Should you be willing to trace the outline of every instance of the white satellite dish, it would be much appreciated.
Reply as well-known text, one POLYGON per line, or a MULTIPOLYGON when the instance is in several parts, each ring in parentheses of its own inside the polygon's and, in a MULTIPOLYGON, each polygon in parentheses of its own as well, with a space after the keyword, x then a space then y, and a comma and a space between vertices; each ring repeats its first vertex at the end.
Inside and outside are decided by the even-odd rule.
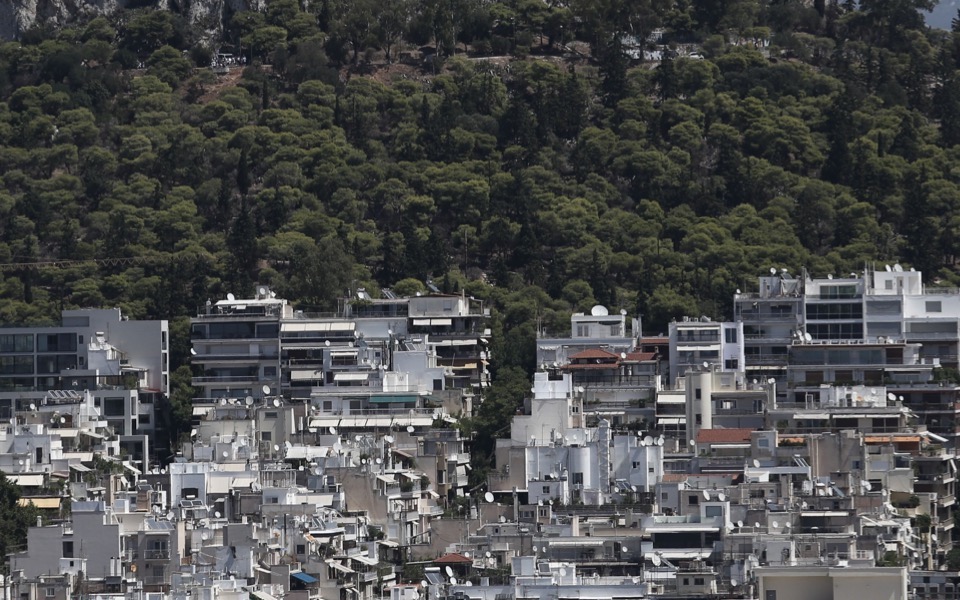
POLYGON ((757 459, 753 459, 752 463, 755 469, 756 468, 760 468, 760 461, 757 459))
POLYGON ((860 484, 862 489, 864 493, 872 491, 872 485, 869 481, 865 480, 861 480, 860 484))
POLYGON ((774 267, 771 267, 769 270, 771 275, 776 275, 777 271, 778 270, 774 267))
POLYGON ((280 408, 279 407, 281 406, 280 400, 276 398, 274 398, 272 403, 274 407, 280 408))
POLYGON ((201 539, 205 541, 209 540, 210 538, 211 537, 209 532, 205 531, 204 530, 201 534, 201 539))
POLYGON ((36 406, 35 403, 31 403, 29 406, 29 408, 31 411, 35 411, 36 410, 36 406))
POLYGON ((450 581, 449 579, 450 584, 456 586, 457 584, 457 579, 454 577, 450 577, 450 581))
POLYGON ((709 362, 705 361, 702 364, 702 365, 704 368, 705 369, 709 369, 709 362))
POLYGON ((262 296, 264 296, 268 295, 268 290, 265 286, 262 286, 258 287, 258 294, 262 296))
POLYGON ((885 271, 887 272, 891 272, 892 270, 890 265, 888 264, 886 264, 885 267, 885 271))
POLYGON ((254 398, 253 397, 248 395, 244 399, 244 404, 247 406, 252 406, 254 402, 254 398))
POLYGON ((702 490, 702 494, 704 498, 704 499, 709 501, 711 498, 708 490, 702 490))
POLYGON ((626 309, 621 309, 620 312, 621 316, 626 316, 627 314, 627 313, 626 309))
POLYGON ((384 441, 389 444, 393 444, 395 440, 393 436, 389 435, 385 435, 387 436, 384 436, 384 441))
POLYGON ((428 587, 429 584, 427 580, 421 580, 421 582, 420 582, 422 587, 428 587))
POLYGON ((779 525, 778 521, 774 520, 771 524, 772 528, 777 529, 779 529, 779 525))
POLYGON ((722 502, 726 500, 726 495, 722 492, 721 491, 718 495, 718 500, 722 502))
POLYGON ((265 395, 269 395, 271 391, 271 389, 269 385, 263 385, 261 389, 263 394, 265 395))
POLYGON ((505 523, 506 521, 506 519, 502 514, 499 518, 499 522, 501 523, 505 523))
POLYGON ((656 567, 657 567, 661 566, 662 562, 661 557, 657 554, 653 554, 650 559, 652 564, 656 567))
POLYGON ((354 436, 354 439, 356 442, 360 442, 362 438, 362 436, 358 434, 354 436))
POLYGON ((656 443, 658 446, 662 446, 665 444, 665 440, 663 436, 662 435, 656 439, 656 443))
POLYGON ((382 463, 382 459, 379 457, 378 456, 375 460, 375 462, 377 465, 381 465, 382 463))
POLYGON ((642 445, 645 446, 652 446, 654 443, 654 439, 650 436, 648 435, 643 438, 642 445))
POLYGON ((221 406, 225 406, 227 404, 227 400, 225 398, 221 398, 219 401, 219 403, 221 406))
POLYGON ((896 399, 897 399, 895 394, 891 392, 888 392, 887 397, 888 400, 892 401, 896 401, 896 399))
POLYGON ((336 427, 333 426, 329 426, 328 428, 328 432, 332 435, 336 435, 337 433, 337 431, 336 427))
POLYGON ((452 577, 454 574, 454 572, 450 566, 449 565, 445 567, 445 572, 448 577, 452 577))
POLYGON ((494 500, 494 496, 491 492, 487 491, 484 495, 484 500, 489 503, 492 503, 494 500))
POLYGON ((411 425, 408 425, 406 429, 407 432, 412 434, 413 433, 415 432, 415 427, 411 425))
POLYGON ((190 351, 191 355, 196 356, 197 354, 196 350, 193 348, 191 348, 190 351))
POLYGON ((66 418, 61 416, 59 419, 60 424, 62 424, 66 423, 66 418))
POLYGON ((564 578, 567 574, 567 572, 566 568, 562 567, 561 567, 559 571, 559 575, 564 578))
POLYGON ((472 587, 473 585, 472 581, 467 580, 463 585, 466 587, 472 587))
POLYGON ((215 511, 214 516, 214 517, 218 519, 221 518, 221 514, 219 511, 215 511))
POLYGON ((738 583, 739 582, 735 579, 731 579, 731 586, 733 587, 737 587, 738 583))
POLYGON ((591 316, 607 316, 609 313, 607 308, 602 305, 594 305, 591 309, 591 316))
POLYGON ((625 360, 627 358, 627 354, 625 352, 621 352, 620 355, 621 360, 625 360))
POLYGON ((285 448, 288 450, 292 448, 292 443, 288 441, 285 441, 284 444, 285 448))
POLYGON ((440 419, 440 413, 438 412, 434 412, 432 416, 433 421, 434 420, 436 420, 440 419))
POLYGON ((333 447, 332 445, 334 451, 338 452, 342 449, 342 445, 340 441, 339 440, 335 442, 334 441, 333 447))
POLYGON ((485 553, 485 557, 487 558, 491 558, 492 556, 490 551, 486 551, 485 553))
POLYGON ((280 446, 278 444, 274 444, 274 446, 273 447, 275 452, 279 451, 280 450, 280 446))
POLYGON ((695 446, 696 443, 694 439, 690 439, 689 441, 689 445, 691 446, 695 446))
POLYGON ((804 335, 804 337, 805 341, 810 342, 814 339, 813 338, 812 336, 809 332, 805 332, 804 335))
POLYGON ((368 461, 364 458, 365 459, 361 459, 361 463, 362 465, 366 465, 368 461))
POLYGON ((736 525, 738 528, 742 528, 744 524, 742 520, 738 520, 736 523, 736 525))
POLYGON ((233 293, 228 293, 226 296, 227 300, 230 301, 235 301, 235 297, 233 293))
POLYGON ((754 524, 754 528, 757 529, 761 528, 760 527, 760 523, 759 522, 755 522, 754 524))
POLYGON ((539 548, 536 546, 534 546, 533 545, 532 550, 535 554, 539 551, 539 548))
POLYGON ((222 458, 228 458, 229 454, 227 451, 223 451, 221 454, 222 458))
POLYGON ((470 558, 471 556, 470 552, 463 552, 463 556, 467 558, 470 558))

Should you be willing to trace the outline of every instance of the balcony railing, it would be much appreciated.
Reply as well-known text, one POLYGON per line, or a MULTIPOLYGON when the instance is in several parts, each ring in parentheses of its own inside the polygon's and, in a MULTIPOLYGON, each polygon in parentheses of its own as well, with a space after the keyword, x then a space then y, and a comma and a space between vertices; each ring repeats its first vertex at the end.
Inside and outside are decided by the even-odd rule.
POLYGON ((144 552, 144 558, 147 560, 169 560, 170 556, 170 550, 148 550, 144 552))

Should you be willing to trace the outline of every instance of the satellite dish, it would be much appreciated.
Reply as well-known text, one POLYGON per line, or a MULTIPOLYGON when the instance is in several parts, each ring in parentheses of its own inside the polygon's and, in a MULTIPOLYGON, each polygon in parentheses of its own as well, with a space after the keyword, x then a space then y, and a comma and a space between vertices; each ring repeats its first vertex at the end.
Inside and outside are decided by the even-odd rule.
POLYGON ((463 555, 464 557, 469 558, 471 557, 470 553, 468 552, 464 552, 463 555))
POLYGON ((275 452, 279 451, 280 447, 280 446, 276 444, 275 443, 273 447, 275 452))
POLYGON ((540 550, 539 549, 537 546, 533 546, 532 549, 533 552, 536 553, 540 550))
POLYGON ((275 398, 274 397, 272 404, 273 402, 273 406, 279 408, 281 404, 279 399, 275 398))
POLYGON ((887 272, 891 272, 892 270, 890 265, 888 264, 886 264, 885 267, 885 271, 887 272))
POLYGON ((710 368, 709 367, 709 362, 705 361, 702 364, 702 366, 706 369, 710 368))
POLYGON ((265 395, 269 395, 271 393, 271 389, 269 385, 263 385, 261 389, 263 394, 265 395))
POLYGON ((648 435, 643 438, 642 445, 645 446, 650 446, 654 444, 654 439, 650 436, 648 435))
POLYGON ((779 525, 778 521, 774 520, 771 524, 772 528, 777 529, 779 529, 779 525))
POLYGON ((35 411, 36 410, 36 406, 35 403, 31 403, 29 406, 29 407, 31 411, 35 411))
POLYGON ((268 294, 268 290, 265 286, 262 286, 258 287, 258 294, 262 296, 267 296, 268 294))
POLYGON ((662 435, 656 439, 656 444, 659 446, 663 446, 665 443, 665 439, 662 435))
POLYGON ((627 315, 627 311, 625 309, 621 309, 620 312, 621 316, 625 316, 627 315))
POLYGON ((887 397, 888 400, 892 401, 896 401, 896 395, 893 393, 892 392, 888 392, 887 397))
POLYGON ((562 567, 561 567, 559 571, 559 575, 564 578, 567 574, 567 572, 566 568, 562 567))
POLYGON ((718 495, 718 500, 722 502, 726 500, 726 495, 722 492, 721 491, 718 495))
POLYGON ((221 454, 222 458, 227 458, 229 455, 230 454, 226 451, 223 451, 221 454))
POLYGON ((324 344, 326 346, 324 347, 329 347, 331 345, 330 340, 325 340, 324 344))
POLYGON ((895 263, 893 267, 894 271, 899 273, 900 272, 904 271, 903 270, 902 266, 898 263, 895 263))
POLYGON ((219 403, 221 406, 225 406, 227 404, 227 400, 225 398, 221 398, 219 402, 219 403))
POLYGON ((620 355, 621 360, 623 360, 627 358, 627 354, 625 352, 621 352, 620 355))
POLYGON ((695 446, 696 443, 694 439, 690 439, 688 443, 689 443, 690 446, 695 446))
POLYGON ((411 425, 408 425, 406 429, 407 432, 412 434, 413 433, 415 432, 415 427, 411 425))
POLYGON ((365 459, 361 459, 361 463, 362 465, 366 465, 368 461, 364 458, 365 459))
POLYGON ((755 469, 756 468, 760 468, 760 461, 757 459, 753 459, 752 463, 755 469))
POLYGON ((221 514, 219 511, 215 511, 214 516, 214 517, 218 519, 221 518, 221 514))
POLYGON ((291 447, 292 449, 292 443, 288 441, 285 441, 284 444, 285 447, 288 451, 291 447))
POLYGON ((385 435, 387 436, 384 436, 384 441, 389 444, 393 444, 395 440, 393 436, 389 435, 385 435))
POLYGON ((66 423, 66 418, 61 416, 59 419, 60 424, 62 424, 66 423))
POLYGON ((505 523, 506 521, 505 517, 502 514, 499 518, 499 522, 501 523, 505 523))
MULTIPOLYGON (((484 494, 484 500, 489 503, 493 502, 494 501, 494 497, 492 493, 488 491, 484 494)), ((489 557, 489 552, 488 555, 489 557)))
POLYGON ((661 557, 657 554, 653 554, 651 557, 651 563, 656 567, 657 567, 661 566, 662 562, 661 557))
POLYGON ((609 313, 606 307, 599 305, 594 305, 591 309, 591 316, 607 316, 609 313))
POLYGON ((806 342, 810 342, 813 340, 812 336, 809 332, 805 332, 804 334, 804 338, 806 342))
POLYGON ((194 356, 198 355, 197 354, 196 350, 193 348, 190 349, 190 354, 194 356))
POLYGON ((487 551, 485 553, 485 557, 487 558, 491 558, 491 552, 487 551))
POLYGON ((742 293, 740 289, 738 287, 735 291, 735 294, 740 295, 742 293))
POLYGON ((445 567, 445 572, 448 577, 452 577, 454 574, 454 572, 450 566, 449 565, 445 567))
POLYGON ((432 416, 433 420, 437 420, 440 419, 440 413, 438 412, 434 412, 432 416))
POLYGON ((235 301, 235 297, 233 293, 228 293, 226 297, 228 301, 235 301))
POLYGON ((428 587, 429 584, 428 583, 426 580, 421 580, 421 582, 420 582, 422 587, 428 587))
POLYGON ((450 579, 449 581, 451 585, 457 585, 457 579, 454 577, 450 577, 450 579))
POLYGON ((738 528, 742 528, 744 524, 742 520, 738 520, 736 523, 736 525, 738 528))
POLYGON ((761 528, 760 527, 760 523, 759 522, 755 522, 754 524, 754 528, 757 529, 761 528))
POLYGON ((342 445, 340 441, 339 440, 335 442, 334 441, 333 447, 332 445, 334 451, 338 452, 342 449, 342 445))
POLYGON ((333 426, 329 426, 328 428, 328 432, 332 435, 336 435, 337 431, 335 427, 333 426))
POLYGON ((731 586, 733 587, 737 587, 738 583, 739 582, 735 579, 731 579, 731 586))
POLYGON ((776 275, 777 271, 778 270, 774 267, 770 267, 769 271, 771 275, 776 275))
POLYGON ((382 459, 379 457, 378 456, 375 460, 375 463, 378 465, 382 464, 382 459))
POLYGON ((706 490, 702 490, 702 494, 704 498, 704 499, 709 501, 711 498, 709 492, 706 490))
POLYGON ((865 480, 861 480, 860 484, 862 489, 864 493, 872 491, 872 485, 869 481, 865 480))
POLYGON ((472 581, 467 580, 463 585, 467 587, 472 587, 473 585, 472 581))
POLYGON ((360 442, 362 438, 362 436, 358 434, 354 436, 354 439, 356 442, 360 442))

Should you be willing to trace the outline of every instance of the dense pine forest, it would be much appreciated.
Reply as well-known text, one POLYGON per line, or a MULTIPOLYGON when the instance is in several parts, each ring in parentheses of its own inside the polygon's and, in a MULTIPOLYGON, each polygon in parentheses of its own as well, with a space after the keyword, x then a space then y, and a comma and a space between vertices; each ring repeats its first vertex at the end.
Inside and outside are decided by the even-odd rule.
MULTIPOLYGON (((960 22, 955 32, 927 29, 922 19, 928 0, 577 0, 563 1, 376 0, 267 0, 265 10, 224 14, 222 23, 190 23, 176 2, 83 19, 58 29, 36 27, 0 49, 0 323, 49 323, 62 308, 120 306, 132 318, 169 318, 177 335, 173 366, 187 364, 187 320, 209 297, 248 296, 259 281, 307 311, 333 310, 338 298, 359 287, 415 294, 429 278, 442 291, 483 298, 494 310, 496 384, 472 427, 488 440, 529 384, 536 329, 567 332, 570 314, 599 303, 642 316, 645 333, 659 333, 678 315, 729 316, 733 293, 770 267, 805 268, 817 275, 858 271, 868 262, 901 261, 943 285, 960 285, 960 22), (643 51, 660 53, 662 60, 642 61, 643 51)), ((190 398, 188 365, 174 378, 180 403, 190 398)))

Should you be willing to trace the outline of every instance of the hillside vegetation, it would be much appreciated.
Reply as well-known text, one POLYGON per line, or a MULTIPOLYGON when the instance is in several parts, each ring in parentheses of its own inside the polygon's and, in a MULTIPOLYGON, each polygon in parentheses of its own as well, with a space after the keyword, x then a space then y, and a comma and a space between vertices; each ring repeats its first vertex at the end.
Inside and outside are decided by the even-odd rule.
MULTIPOLYGON (((53 320, 62 307, 121 306, 131 318, 176 318, 175 330, 209 298, 249 294, 258 281, 306 309, 329 310, 350 290, 417 292, 428 277, 445 292, 464 291, 494 306, 496 385, 474 427, 489 441, 528 385, 536 323, 548 331, 566 332, 570 313, 600 303, 642 316, 645 332, 656 334, 680 314, 728 317, 733 292, 773 265, 823 274, 859 271, 867 261, 901 261, 950 286, 960 283, 955 266, 960 249, 960 34, 929 30, 923 25, 924 0, 799 1, 575 0, 563 5, 530 0, 484 3, 474 0, 321 1, 304 8, 292 0, 270 0, 266 11, 225 14, 224 40, 216 49, 203 46, 176 10, 141 9, 85 21, 57 31, 34 30, 0 48, 0 302, 0 322, 29 323, 53 320), (695 47, 702 56, 642 64, 627 59, 626 45, 657 28, 664 28, 664 43, 682 54, 695 47), (209 68, 218 52, 235 56, 231 72, 209 68), (28 263, 75 260, 42 269, 28 263)), ((188 371, 180 370, 178 394, 189 398, 188 371)), ((181 337, 172 362, 185 363, 186 337, 181 337)))

